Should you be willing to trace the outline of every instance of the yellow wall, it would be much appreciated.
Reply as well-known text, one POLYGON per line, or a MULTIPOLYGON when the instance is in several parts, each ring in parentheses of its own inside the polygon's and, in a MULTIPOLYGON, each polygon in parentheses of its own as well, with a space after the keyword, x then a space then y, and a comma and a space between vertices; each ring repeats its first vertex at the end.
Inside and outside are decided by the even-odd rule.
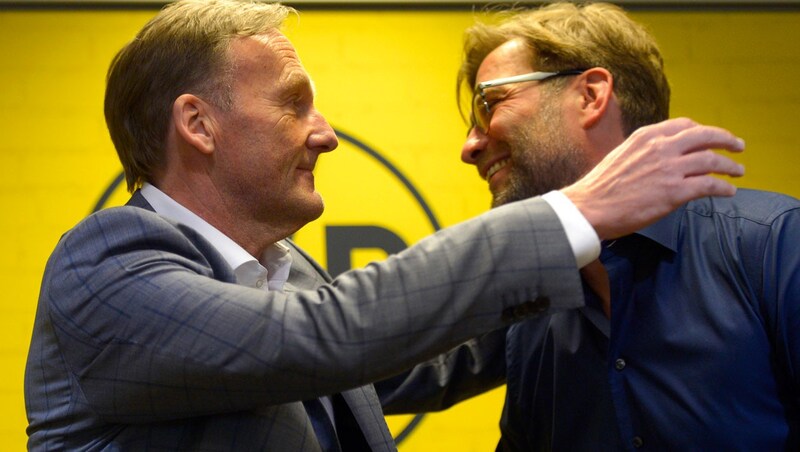
MULTIPOLYGON (((6 294, 0 304, 0 451, 24 448, 26 423, 22 393, 22 377, 41 275, 46 259, 62 232, 84 217, 120 169, 103 124, 102 103, 105 70, 113 54, 152 15, 154 11, 0 11, 0 230, 4 258, 0 264, 0 276, 6 294)), ((470 12, 355 12, 307 11, 287 29, 318 89, 318 106, 336 128, 353 135, 389 159, 421 193, 443 227, 485 210, 489 194, 472 169, 458 163, 459 149, 466 130, 455 109, 454 76, 459 60, 461 31, 474 20, 470 12)), ((800 169, 796 153, 800 147, 796 110, 800 104, 800 31, 800 13, 732 12, 641 12, 632 15, 649 26, 662 46, 673 88, 673 116, 688 115, 698 120, 727 127, 746 139, 749 148, 738 160, 746 164, 748 173, 737 185, 781 191, 800 197, 800 169)), ((395 230, 409 243, 433 230, 406 195, 392 182, 385 183, 386 197, 353 201, 348 193, 383 184, 374 163, 363 159, 352 145, 344 142, 340 150, 322 158, 319 186, 331 207, 321 223, 366 222, 395 230), (344 161, 371 166, 364 179, 334 177, 344 161)), ((448 411, 427 416, 400 450, 492 450, 499 434, 497 426, 503 394, 501 389, 448 411)), ((312 225, 299 237, 324 262, 320 228, 312 225)), ((403 426, 408 418, 391 418, 394 431, 403 426)), ((124 195, 117 192, 112 203, 124 202, 124 195)), ((382 255, 368 253, 355 263, 382 255)))

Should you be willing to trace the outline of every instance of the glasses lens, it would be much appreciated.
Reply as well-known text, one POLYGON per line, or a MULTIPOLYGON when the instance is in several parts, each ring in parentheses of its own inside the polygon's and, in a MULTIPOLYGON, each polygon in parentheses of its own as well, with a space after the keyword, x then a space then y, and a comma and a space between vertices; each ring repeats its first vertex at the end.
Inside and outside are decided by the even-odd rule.
POLYGON ((479 92, 473 96, 472 115, 472 126, 485 134, 489 117, 489 113, 487 110, 486 104, 479 92))

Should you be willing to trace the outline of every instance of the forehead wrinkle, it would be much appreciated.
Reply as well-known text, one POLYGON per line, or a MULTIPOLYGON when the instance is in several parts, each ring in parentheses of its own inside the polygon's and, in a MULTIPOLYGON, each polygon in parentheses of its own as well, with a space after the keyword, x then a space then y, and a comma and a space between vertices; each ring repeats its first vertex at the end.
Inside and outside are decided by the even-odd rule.
POLYGON ((258 41, 271 56, 265 60, 263 54, 253 56, 251 63, 266 70, 269 65, 280 71, 274 81, 274 85, 282 91, 287 90, 296 90, 312 84, 302 64, 297 53, 290 41, 279 30, 272 30, 268 32, 250 37, 258 41))
POLYGON ((519 38, 515 38, 505 42, 494 49, 486 56, 477 69, 475 77, 475 86, 482 82, 525 73, 534 71, 531 60, 533 55, 533 49, 526 45, 523 40, 519 38))
POLYGON ((296 53, 293 50, 289 51, 276 51, 279 55, 278 63, 282 68, 278 81, 279 84, 287 89, 298 89, 307 86, 313 86, 309 76, 300 62, 296 53))

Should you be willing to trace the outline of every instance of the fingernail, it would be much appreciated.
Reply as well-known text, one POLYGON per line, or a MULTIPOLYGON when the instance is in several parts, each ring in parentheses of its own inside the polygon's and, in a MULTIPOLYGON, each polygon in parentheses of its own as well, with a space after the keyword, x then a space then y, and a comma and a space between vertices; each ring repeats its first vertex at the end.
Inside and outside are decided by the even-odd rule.
POLYGON ((737 142, 739 146, 739 147, 743 149, 745 146, 745 141, 741 138, 737 138, 737 142))

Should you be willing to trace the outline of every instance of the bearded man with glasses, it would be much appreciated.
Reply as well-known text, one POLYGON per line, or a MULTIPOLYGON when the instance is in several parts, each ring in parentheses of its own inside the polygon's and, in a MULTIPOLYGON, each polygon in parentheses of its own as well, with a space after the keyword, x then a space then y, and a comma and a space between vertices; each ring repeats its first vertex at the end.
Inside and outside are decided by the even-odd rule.
MULTIPOLYGON (((581 269, 585 306, 518 324, 474 342, 429 366, 426 374, 416 369, 418 383, 405 385, 430 400, 430 410, 456 401, 465 387, 473 395, 492 375, 496 382, 506 378, 507 391, 498 450, 561 450, 584 451, 623 450, 645 447, 655 450, 800 450, 800 252, 800 201, 780 194, 740 189, 733 198, 710 197, 691 201, 653 225, 604 244, 600 258, 581 269), (437 385, 425 385, 423 377, 435 380, 437 385), (465 360, 465 349, 477 356, 465 360)), ((537 195, 549 196, 606 164, 601 160, 623 141, 648 139, 654 124, 687 124, 687 119, 668 120, 670 92, 660 53, 653 38, 616 6, 601 3, 581 6, 566 3, 518 13, 498 25, 477 24, 467 31, 459 87, 473 90, 470 130, 460 156, 486 180, 496 207, 537 195)), ((400 398, 383 397, 386 412, 395 412, 400 398)), ((686 132, 680 130, 672 137, 658 137, 665 144, 686 132)), ((663 169, 657 163, 651 167, 653 176, 663 169)))

